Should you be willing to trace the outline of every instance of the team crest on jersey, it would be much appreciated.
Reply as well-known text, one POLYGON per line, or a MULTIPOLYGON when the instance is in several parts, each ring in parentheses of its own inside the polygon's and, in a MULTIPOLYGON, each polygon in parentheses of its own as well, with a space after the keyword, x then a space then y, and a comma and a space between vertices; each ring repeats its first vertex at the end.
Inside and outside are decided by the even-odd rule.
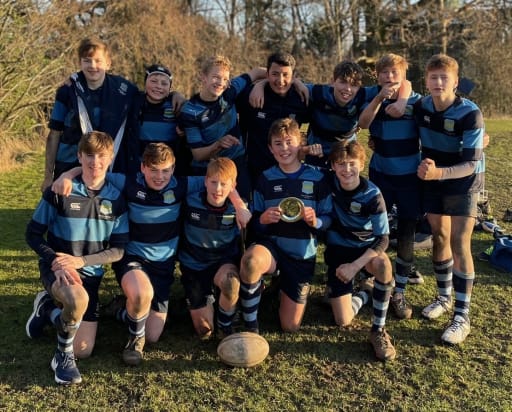
POLYGON ((311 181, 306 181, 302 182, 302 193, 307 194, 312 194, 314 189, 314 183, 311 181))
POLYGON ((444 119, 444 130, 446 130, 448 132, 453 132, 455 127, 455 121, 452 119, 444 119))
POLYGON ((171 204, 175 202, 175 195, 173 190, 169 190, 163 193, 163 202, 167 204, 171 204))
POLYGON ((136 196, 138 199, 145 200, 146 198, 146 193, 142 191, 138 190, 140 191, 137 191, 136 196))
POLYGON ((224 225, 232 225, 234 221, 234 215, 224 215, 222 218, 221 224, 224 225))
POLYGON ((125 83, 121 83, 120 87, 119 88, 119 93, 122 95, 126 95, 128 90, 128 85, 125 83))
POLYGON ((426 115, 424 115, 423 119, 425 123, 430 124, 430 116, 426 115))
POLYGON ((172 119, 174 117, 174 113, 172 107, 166 107, 165 109, 164 107, 163 118, 166 119, 172 119))
POLYGON ((200 214, 197 212, 192 212, 191 211, 190 216, 191 219, 196 221, 200 221, 200 214))
POLYGON ((283 192, 283 188, 282 185, 277 185, 273 187, 273 191, 276 193, 280 193, 283 192))
POLYGON ((350 205, 350 210, 352 213, 359 214, 361 211, 361 203, 353 201, 350 205))
POLYGON ((257 114, 257 117, 260 119, 264 119, 266 118, 266 114, 263 112, 259 111, 257 114))
POLYGON ((112 215, 112 205, 111 201, 107 200, 108 199, 103 199, 100 204, 100 214, 105 215, 112 215))

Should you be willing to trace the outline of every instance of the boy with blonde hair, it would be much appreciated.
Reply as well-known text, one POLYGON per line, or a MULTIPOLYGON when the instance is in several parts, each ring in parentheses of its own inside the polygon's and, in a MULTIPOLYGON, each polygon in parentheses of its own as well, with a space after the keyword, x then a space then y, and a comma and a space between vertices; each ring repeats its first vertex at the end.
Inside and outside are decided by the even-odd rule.
POLYGON ((389 115, 390 107, 398 98, 398 90, 405 81, 408 63, 404 57, 391 53, 381 57, 376 63, 376 69, 378 85, 367 89, 367 102, 359 118, 359 123, 362 128, 369 128, 370 135, 369 144, 373 151, 369 166, 369 179, 378 186, 385 200, 387 210, 391 210, 394 204, 397 208, 397 256, 395 262, 395 289, 390 303, 397 318, 406 319, 412 317, 412 308, 405 298, 405 289, 408 281, 419 283, 423 281, 421 274, 414 268, 414 244, 416 223, 421 213, 419 183, 416 173, 420 160, 420 150, 418 129, 413 114, 413 104, 422 97, 413 91, 408 97, 403 115, 397 118, 389 115))
POLYGON ((195 94, 183 106, 178 120, 180 128, 185 132, 187 141, 193 155, 191 175, 204 175, 210 159, 217 157, 227 157, 233 160, 237 166, 238 176, 238 189, 247 201, 249 197, 250 186, 245 156, 245 148, 242 141, 235 102, 240 93, 256 79, 263 78, 265 71, 261 68, 255 68, 246 74, 230 79, 231 63, 225 56, 215 55, 207 59, 203 64, 200 71, 201 87, 199 93, 195 94))
POLYGON ((238 268, 241 254, 239 229, 236 222, 237 209, 228 198, 236 187, 237 169, 235 163, 230 159, 223 157, 210 160, 207 168, 203 190, 188 195, 183 214, 183 235, 181 239, 179 254, 180 267, 182 275, 181 279, 184 286, 192 321, 197 335, 202 339, 208 339, 216 328, 218 337, 223 337, 233 333, 232 324, 236 308, 240 286, 238 268), (217 316, 217 327, 214 326, 214 304, 217 290, 220 291, 217 316))
POLYGON ((484 123, 482 114, 478 107, 468 99, 457 96, 456 91, 458 83, 458 62, 451 57, 443 54, 438 54, 431 57, 426 64, 425 76, 426 86, 430 94, 415 103, 414 112, 419 129, 422 152, 422 160, 417 169, 417 174, 423 182, 423 205, 433 233, 433 246, 432 259, 437 282, 438 294, 434 302, 423 309, 422 314, 429 319, 435 319, 451 310, 453 304, 452 295, 452 287, 455 291, 454 313, 450 323, 441 336, 443 342, 451 344, 461 344, 470 332, 469 310, 475 273, 471 249, 471 237, 477 214, 478 192, 482 189, 483 169, 484 123))

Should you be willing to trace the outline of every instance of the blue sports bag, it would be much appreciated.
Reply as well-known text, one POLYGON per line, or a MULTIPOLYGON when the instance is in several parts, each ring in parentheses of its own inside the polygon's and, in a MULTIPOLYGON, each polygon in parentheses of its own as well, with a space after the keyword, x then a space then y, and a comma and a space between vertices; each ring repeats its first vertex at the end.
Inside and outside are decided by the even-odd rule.
POLYGON ((496 237, 493 250, 490 256, 489 263, 495 268, 505 272, 512 273, 512 238, 511 234, 506 236, 502 236, 496 237))

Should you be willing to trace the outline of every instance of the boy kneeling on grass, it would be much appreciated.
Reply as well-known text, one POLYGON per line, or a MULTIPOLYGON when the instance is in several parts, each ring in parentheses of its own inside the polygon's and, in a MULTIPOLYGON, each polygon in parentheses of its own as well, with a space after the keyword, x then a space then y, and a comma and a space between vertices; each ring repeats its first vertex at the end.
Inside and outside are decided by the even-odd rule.
MULTIPOLYGON (((142 362, 145 343, 154 343, 159 340, 164 329, 167 317, 171 288, 174 281, 174 273, 181 227, 182 205, 186 198, 204 193, 205 178, 201 176, 177 177, 173 175, 175 164, 175 157, 171 148, 165 144, 152 142, 146 146, 140 166, 140 172, 137 176, 127 178, 122 173, 107 174, 107 179, 124 192, 127 201, 130 230, 130 240, 126 246, 123 258, 112 265, 123 294, 115 296, 105 308, 105 314, 110 315, 128 326, 129 339, 122 353, 123 360, 127 365, 136 366, 142 362)), ((251 215, 234 188, 227 193, 237 213, 229 212, 236 220, 236 224, 245 227, 251 215)), ((57 192, 65 195, 69 193, 69 180, 80 173, 80 168, 75 168, 62 175, 51 187, 57 192)))
POLYGON ((26 230, 26 241, 39 256, 40 276, 45 290, 38 293, 34 301, 33 311, 26 324, 26 333, 31 338, 41 337, 45 326, 50 323, 56 326, 58 340, 57 349, 51 363, 51 367, 55 373, 55 381, 60 384, 76 384, 83 381, 75 362, 75 355, 80 358, 88 357, 93 351, 98 323, 98 291, 104 272, 102 265, 121 259, 128 239, 128 217, 125 199, 117 188, 105 180, 106 173, 113 159, 114 149, 113 139, 106 133, 95 131, 83 135, 78 146, 78 158, 83 170, 73 181, 70 196, 56 195, 47 187, 26 230))
POLYGON ((317 231, 329 225, 332 205, 329 187, 323 173, 316 168, 302 163, 300 159, 303 143, 299 127, 296 121, 290 118, 276 120, 269 129, 268 146, 278 164, 264 171, 259 180, 253 195, 254 209, 254 231, 257 241, 249 247, 242 257, 240 275, 241 280, 240 295, 242 312, 246 329, 258 333, 259 329, 257 317, 262 288, 262 276, 280 270, 280 301, 279 314, 281 329, 286 332, 295 332, 300 328, 314 272, 317 247, 317 231), (283 221, 284 210, 279 206, 281 202, 290 197, 300 199, 303 206, 295 221, 291 222, 283 221))
POLYGON ((366 157, 364 148, 356 141, 335 143, 332 147, 330 156, 331 166, 335 174, 332 183, 333 221, 327 232, 325 261, 328 266, 328 294, 336 323, 341 326, 349 325, 362 306, 368 302, 371 296, 373 303, 373 321, 369 339, 379 360, 386 361, 396 358, 396 352, 387 333, 384 328, 393 282, 391 262, 386 253, 389 241, 389 228, 385 202, 379 189, 371 182, 359 175, 364 168, 366 157), (353 280, 357 273, 363 268, 376 277, 372 291, 367 288, 353 294, 353 280))
MULTIPOLYGON (((179 259, 185 293, 195 331, 201 339, 208 339, 216 328, 218 337, 222 338, 233 333, 232 323, 235 315, 240 285, 238 268, 242 251, 240 233, 237 221, 239 213, 244 213, 235 204, 242 202, 239 198, 234 204, 232 200, 237 178, 237 168, 234 161, 225 156, 210 160, 207 167, 203 190, 188 194, 183 213, 183 232, 180 240, 179 259), (217 329, 214 325, 214 307, 217 291, 220 292, 218 296, 217 329)), ((246 219, 241 226, 247 224, 246 219)))

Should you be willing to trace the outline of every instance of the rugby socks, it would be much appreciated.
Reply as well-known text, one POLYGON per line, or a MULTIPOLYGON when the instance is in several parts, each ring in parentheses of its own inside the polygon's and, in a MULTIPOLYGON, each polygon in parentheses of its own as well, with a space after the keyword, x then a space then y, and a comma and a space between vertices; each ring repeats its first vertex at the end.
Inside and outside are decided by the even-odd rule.
POLYGON ((126 308, 122 308, 122 309, 117 310, 115 314, 115 319, 125 324, 129 323, 128 322, 127 318, 128 316, 126 308))
POLYGON ((262 287, 262 281, 261 279, 255 283, 246 283, 242 281, 240 283, 240 300, 243 318, 245 325, 247 329, 257 331, 258 329, 258 322, 257 318, 258 312, 258 307, 261 299, 262 287))
POLYGON ((364 305, 368 303, 369 299, 367 292, 363 291, 358 291, 352 295, 351 303, 354 316, 356 316, 360 310, 364 305))
POLYGON ((231 333, 231 329, 233 320, 236 312, 236 304, 231 311, 227 311, 224 309, 219 305, 217 319, 217 327, 221 330, 226 333, 231 333))
POLYGON ((50 320, 55 324, 57 331, 57 346, 59 351, 69 353, 73 353, 73 341, 81 322, 78 322, 73 324, 64 322, 61 317, 61 313, 58 313, 55 317, 50 320))
POLYGON ((395 260, 395 285, 394 292, 403 294, 405 291, 406 285, 408 281, 408 274, 412 271, 413 261, 407 262, 403 260, 397 256, 395 260))
POLYGON ((433 262, 433 266, 439 295, 448 298, 446 299, 451 299, 451 295, 453 286, 452 278, 453 264, 453 258, 451 258, 446 260, 438 262, 433 262))
POLYGON ((140 337, 145 336, 145 329, 146 321, 148 317, 149 313, 142 317, 137 319, 132 318, 125 310, 126 315, 125 316, 125 322, 128 326, 129 334, 132 336, 136 337, 140 337))
POLYGON ((385 284, 375 279, 374 284, 372 299, 373 299, 373 322, 371 330, 376 331, 384 328, 391 295, 393 288, 393 281, 389 282, 385 284))
POLYGON ((455 299, 454 314, 458 314, 469 320, 469 311, 472 289, 475 277, 475 273, 463 273, 453 270, 453 287, 455 291, 455 299))

